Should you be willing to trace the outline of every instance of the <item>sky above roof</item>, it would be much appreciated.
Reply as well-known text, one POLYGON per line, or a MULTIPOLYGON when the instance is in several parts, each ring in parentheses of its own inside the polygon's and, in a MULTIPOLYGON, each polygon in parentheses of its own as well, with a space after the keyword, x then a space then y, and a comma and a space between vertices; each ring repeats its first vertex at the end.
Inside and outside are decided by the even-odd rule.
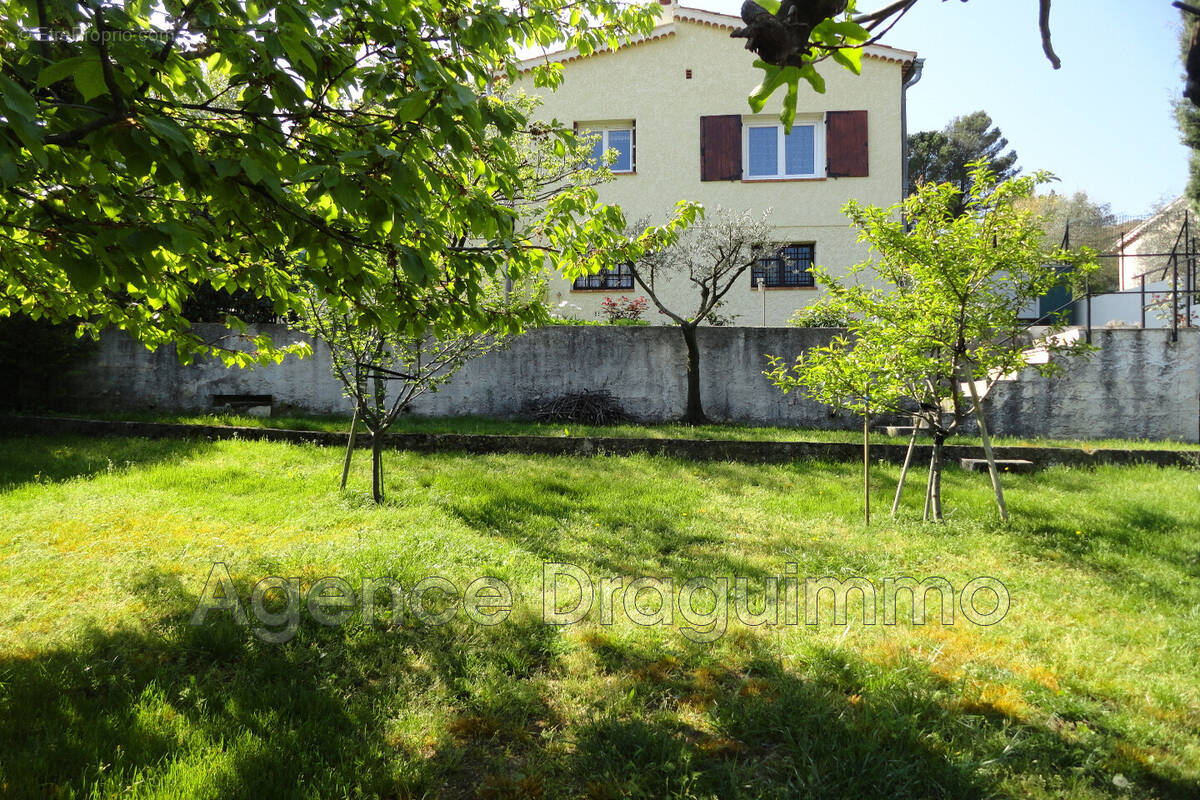
MULTIPOLYGON (((970 0, 964 3, 920 0, 880 43, 914 51, 927 60, 922 80, 909 91, 909 131, 940 129, 955 116, 982 109, 988 112, 1019 155, 1018 163, 1024 170, 1048 169, 1061 180, 1051 188, 1060 193, 1086 192, 1093 201, 1109 203, 1118 215, 1137 217, 1182 193, 1187 179, 1187 150, 1180 142, 1172 105, 1182 90, 1179 44, 1181 21, 1168 0, 1055 0, 1052 11, 1054 46, 1064 65, 1056 72, 1044 57, 1037 27, 1037 0, 970 0)), ((689 0, 682 5, 736 15, 742 0, 689 0)), ((886 1, 859 0, 860 9, 872 10, 886 1)))

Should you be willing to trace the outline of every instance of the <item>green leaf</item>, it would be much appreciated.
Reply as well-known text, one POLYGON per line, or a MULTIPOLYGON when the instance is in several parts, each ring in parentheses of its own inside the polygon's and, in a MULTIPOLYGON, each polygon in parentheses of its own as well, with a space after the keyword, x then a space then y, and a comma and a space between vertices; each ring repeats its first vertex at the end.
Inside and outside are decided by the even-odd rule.
POLYGON ((800 76, 807 80, 814 90, 820 94, 824 94, 826 90, 826 85, 824 80, 813 65, 809 64, 800 70, 800 76))
POLYGON ((831 19, 827 19, 818 25, 814 32, 819 31, 831 34, 844 40, 849 44, 859 44, 866 41, 870 38, 870 33, 860 25, 850 20, 835 21, 831 19))
POLYGON ((185 149, 192 149, 191 143, 184 131, 174 121, 164 118, 147 116, 142 119, 152 131, 163 138, 181 145, 185 149))
POLYGON ((77 70, 90 61, 97 62, 97 57, 93 55, 85 55, 68 58, 51 64, 39 71, 36 84, 40 87, 48 86, 75 74, 77 70))
POLYGON ((99 59, 89 60, 80 66, 74 74, 75 85, 85 100, 89 102, 96 97, 110 93, 104 80, 102 68, 99 59))
POLYGON ((413 121, 420 117, 428 107, 427 98, 422 95, 407 97, 399 103, 396 112, 396 121, 400 123, 404 123, 413 121))
POLYGON ((36 119, 37 113, 36 103, 31 95, 17 83, 6 75, 0 75, 0 87, 5 105, 12 112, 30 121, 36 119))
POLYGON ((102 277, 101 267, 98 260, 82 258, 73 254, 62 257, 61 264, 73 288, 84 293, 89 292, 98 286, 102 277))
POLYGON ((861 69, 862 53, 861 49, 855 48, 848 49, 838 49, 831 52, 832 57, 835 62, 848 69, 856 75, 861 75, 861 69))
POLYGON ((242 158, 240 163, 245 174, 250 181, 255 184, 262 184, 267 176, 268 171, 262 164, 248 156, 242 158))
POLYGON ((279 33, 279 40, 293 66, 305 66, 315 75, 318 71, 317 64, 305 44, 298 38, 288 33, 279 33))
POLYGON ((767 100, 780 86, 788 82, 797 83, 800 77, 800 70, 795 67, 782 67, 765 62, 760 59, 753 63, 754 67, 762 69, 765 73, 762 82, 754 88, 748 98, 749 105, 754 112, 758 113, 762 111, 767 100))

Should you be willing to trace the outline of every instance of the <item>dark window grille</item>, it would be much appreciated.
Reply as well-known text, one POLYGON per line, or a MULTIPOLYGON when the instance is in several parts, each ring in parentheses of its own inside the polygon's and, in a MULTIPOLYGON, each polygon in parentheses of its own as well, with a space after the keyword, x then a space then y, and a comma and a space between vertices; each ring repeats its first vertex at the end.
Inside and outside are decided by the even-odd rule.
POLYGON ((629 265, 623 264, 613 268, 604 268, 597 273, 582 276, 575 279, 572 288, 576 290, 632 290, 634 286, 634 280, 629 265))
POLYGON ((763 284, 768 288, 815 287, 815 281, 812 269, 814 258, 814 244, 791 244, 780 248, 771 256, 760 259, 752 269, 751 280, 752 287, 756 288, 763 284))

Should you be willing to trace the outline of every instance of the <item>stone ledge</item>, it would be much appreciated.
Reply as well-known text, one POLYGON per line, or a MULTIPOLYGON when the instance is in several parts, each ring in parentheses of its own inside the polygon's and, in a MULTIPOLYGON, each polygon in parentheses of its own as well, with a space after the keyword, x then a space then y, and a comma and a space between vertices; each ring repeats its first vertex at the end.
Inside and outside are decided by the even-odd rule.
MULTIPOLYGON (((388 447, 419 452, 461 452, 475 454, 513 453, 576 456, 651 454, 698 461, 731 461, 749 463, 785 463, 798 460, 861 461, 863 447, 858 443, 633 438, 629 437, 560 437, 525 435, 400 433, 387 435, 388 447)), ((264 428, 86 419, 82 418, 0 415, 0 435, 59 435, 68 434, 103 437, 188 438, 211 440, 238 439, 276 441, 346 447, 347 433, 319 432, 264 428)), ((1109 464, 1118 465, 1149 464, 1166 467, 1200 467, 1200 449, 1148 450, 1013 446, 992 448, 997 459, 1022 459, 1041 467, 1056 465, 1086 467, 1109 464)), ((873 444, 871 448, 872 460, 902 464, 907 444, 873 444)), ((943 452, 946 462, 983 458, 982 448, 968 445, 945 445, 943 452)), ((931 445, 917 445, 913 461, 928 461, 931 445)), ((369 447, 369 437, 359 435, 357 446, 369 447)))

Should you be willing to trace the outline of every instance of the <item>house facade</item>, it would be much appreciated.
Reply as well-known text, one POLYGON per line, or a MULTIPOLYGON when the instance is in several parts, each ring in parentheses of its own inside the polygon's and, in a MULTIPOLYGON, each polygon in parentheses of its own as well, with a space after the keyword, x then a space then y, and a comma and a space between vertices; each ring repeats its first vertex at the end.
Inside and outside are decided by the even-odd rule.
MULTIPOLYGON (((1180 245, 1181 232, 1185 220, 1191 213, 1189 200, 1184 196, 1180 196, 1126 233, 1122 233, 1114 249, 1118 264, 1119 290, 1124 291, 1138 290, 1143 282, 1143 275, 1147 284, 1171 280, 1171 260, 1169 254, 1180 245)), ((1178 274, 1183 275, 1185 269, 1180 265, 1178 274)), ((1192 218, 1189 223, 1196 224, 1196 220, 1192 218)), ((1187 247, 1180 247, 1181 253, 1187 247)))
MULTIPOLYGON (((621 205, 628 220, 664 221, 679 200, 698 201, 707 207, 769 212, 777 250, 738 280, 718 312, 739 325, 782 325, 798 309, 811 304, 822 292, 810 269, 815 263, 838 275, 869 256, 840 210, 848 199, 885 207, 901 200, 904 177, 904 93, 919 74, 920 63, 914 52, 879 46, 866 47, 859 77, 832 62, 817 65, 826 82, 826 92, 819 95, 802 82, 795 126, 787 136, 778 121, 783 91, 778 91, 762 114, 751 114, 746 97, 763 73, 751 66, 755 57, 728 34, 743 24, 737 17, 669 4, 652 34, 613 50, 584 56, 568 51, 530 58, 526 70, 547 60, 562 62, 564 79, 556 91, 535 88, 528 70, 516 86, 542 98, 540 117, 599 135, 597 150, 612 150, 614 180, 599 187, 603 200, 621 205)), ((626 269, 619 267, 572 282, 558 277, 551 282, 549 302, 561 315, 597 320, 604 298, 642 296, 626 269)), ((667 307, 687 313, 696 306, 685 276, 659 291, 667 307)), ((652 322, 665 321, 652 309, 646 316, 652 322)))

